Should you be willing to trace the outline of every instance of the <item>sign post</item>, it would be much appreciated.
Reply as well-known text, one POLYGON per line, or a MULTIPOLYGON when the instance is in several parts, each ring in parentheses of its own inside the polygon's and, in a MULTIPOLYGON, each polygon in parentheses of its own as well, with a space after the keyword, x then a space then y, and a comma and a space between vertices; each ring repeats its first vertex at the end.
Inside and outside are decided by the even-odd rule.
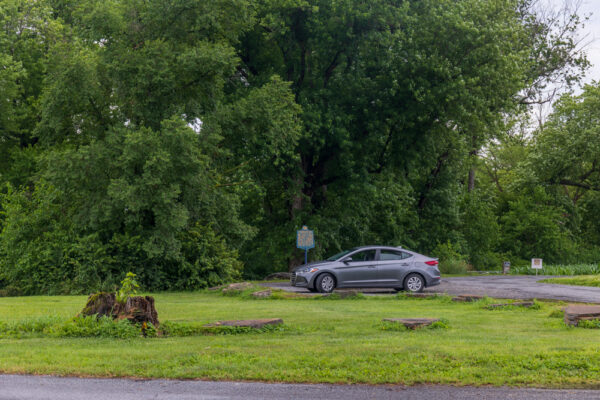
POLYGON ((302 229, 297 231, 297 248, 304 249, 305 253, 305 264, 309 263, 307 260, 308 250, 315 247, 314 234, 313 230, 309 230, 307 226, 303 226, 302 229))
POLYGON ((503 274, 508 274, 510 271, 510 267, 511 263, 508 261, 504 261, 503 264, 503 274))
POLYGON ((536 258, 534 258, 530 261, 532 261, 532 265, 531 267, 536 270, 536 277, 538 273, 539 272, 537 271, 542 269, 542 259, 536 258))

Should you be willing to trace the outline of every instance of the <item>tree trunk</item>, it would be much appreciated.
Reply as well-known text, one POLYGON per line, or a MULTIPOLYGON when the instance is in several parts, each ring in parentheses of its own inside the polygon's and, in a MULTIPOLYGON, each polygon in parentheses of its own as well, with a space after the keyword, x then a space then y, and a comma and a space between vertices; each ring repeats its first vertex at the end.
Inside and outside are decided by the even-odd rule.
POLYGON ((154 298, 150 296, 140 297, 142 296, 129 297, 124 305, 117 302, 115 293, 100 292, 90 295, 85 306, 79 315, 87 316, 96 315, 98 318, 104 316, 110 317, 114 319, 126 319, 135 324, 136 323, 144 324, 151 323, 155 328, 159 328, 159 322, 155 304, 154 298))
POLYGON ((475 177, 476 171, 475 167, 471 167, 469 171, 468 180, 468 192, 471 192, 475 187, 475 177))

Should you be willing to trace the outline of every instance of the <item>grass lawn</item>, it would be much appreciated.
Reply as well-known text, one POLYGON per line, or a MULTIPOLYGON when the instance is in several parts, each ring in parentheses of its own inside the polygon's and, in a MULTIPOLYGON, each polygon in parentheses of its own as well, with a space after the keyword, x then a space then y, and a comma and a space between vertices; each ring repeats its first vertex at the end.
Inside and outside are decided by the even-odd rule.
POLYGON ((549 283, 570 285, 574 285, 596 287, 600 287, 600 275, 582 275, 578 276, 566 277, 551 278, 540 281, 544 283, 549 283))
MULTIPOLYGON (((283 318, 288 329, 281 331, 230 335, 137 339, 75 338, 0 338, 0 371, 7 373, 22 373, 113 377, 118 376, 151 378, 192 378, 226 380, 252 380, 288 382, 393 383, 411 384, 415 383, 517 385, 545 387, 600 387, 600 336, 598 330, 565 327, 561 318, 549 317, 550 312, 560 309, 560 303, 545 303, 537 310, 517 309, 485 310, 480 303, 454 303, 447 299, 408 299, 393 296, 338 300, 312 299, 248 300, 238 297, 227 297, 212 292, 160 293, 155 295, 160 321, 210 322, 224 319, 283 318), (410 331, 381 330, 381 319, 386 317, 444 317, 449 323, 449 329, 410 331)), ((83 308, 86 298, 82 296, 0 298, 0 320, 5 322, 46 315, 70 318, 83 308)))

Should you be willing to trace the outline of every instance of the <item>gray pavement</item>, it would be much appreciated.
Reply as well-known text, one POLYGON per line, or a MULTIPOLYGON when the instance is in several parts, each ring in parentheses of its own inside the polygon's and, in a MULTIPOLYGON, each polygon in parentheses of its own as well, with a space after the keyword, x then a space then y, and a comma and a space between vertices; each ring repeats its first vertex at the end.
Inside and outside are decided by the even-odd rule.
POLYGON ((0 400, 144 400, 148 399, 165 400, 189 400, 194 399, 227 400, 275 400, 292 399, 303 400, 314 399, 327 400, 331 399, 358 400, 370 399, 385 400, 389 399, 412 400, 434 399, 439 400, 494 400, 499 399, 556 400, 573 399, 584 400, 600 398, 600 391, 588 390, 561 390, 527 389, 496 387, 463 387, 422 385, 409 387, 393 385, 381 385, 377 386, 359 385, 287 384, 272 384, 253 382, 221 382, 199 381, 146 380, 67 378, 44 376, 0 375, 0 400))
POLYGON ((469 294, 484 295, 497 298, 530 299, 534 298, 543 299, 560 300, 570 302, 600 303, 600 288, 580 286, 550 284, 538 282, 543 279, 550 278, 552 276, 534 276, 487 275, 478 276, 443 278, 442 283, 438 286, 426 290, 430 292, 442 292, 450 294, 469 294))
MULTIPOLYGON (((431 293, 447 293, 451 295, 467 294, 484 295, 497 298, 524 299, 533 299, 531 298, 558 300, 573 302, 600 303, 600 288, 542 283, 538 281, 551 276, 482 275, 478 276, 442 278, 441 284, 423 291, 431 293)), ((292 287, 286 282, 278 282, 274 283, 267 283, 263 285, 296 292, 309 293, 306 289, 292 287)), ((379 289, 361 289, 366 295, 375 295, 394 294, 393 290, 379 289)))

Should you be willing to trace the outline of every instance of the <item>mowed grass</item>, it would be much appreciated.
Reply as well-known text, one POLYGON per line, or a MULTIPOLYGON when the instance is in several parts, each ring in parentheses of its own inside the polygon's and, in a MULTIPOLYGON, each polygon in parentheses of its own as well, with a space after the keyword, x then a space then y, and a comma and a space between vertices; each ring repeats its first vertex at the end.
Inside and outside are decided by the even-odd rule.
MULTIPOLYGON (((288 329, 278 332, 174 338, 130 339, 52 338, 0 339, 0 371, 7 373, 22 373, 84 376, 276 381, 286 382, 385 383, 406 384, 427 383, 469 385, 518 385, 544 387, 600 387, 600 336, 598 330, 565 327, 561 319, 548 315, 561 308, 561 304, 545 303, 537 310, 519 309, 485 310, 480 303, 454 303, 447 299, 410 299, 393 296, 342 300, 308 299, 286 300, 250 300, 205 292, 155 294, 157 308, 161 321, 208 322, 227 319, 283 318, 288 329), (381 319, 387 317, 441 317, 447 320, 450 328, 418 331, 390 331, 381 329, 381 319)), ((46 315, 68 318, 73 316, 84 306, 84 296, 0 298, 0 320, 5 322, 46 315)))
POLYGON ((567 277, 551 278, 540 281, 546 283, 560 284, 569 285, 588 286, 593 287, 600 287, 600 275, 580 275, 582 276, 567 277))

